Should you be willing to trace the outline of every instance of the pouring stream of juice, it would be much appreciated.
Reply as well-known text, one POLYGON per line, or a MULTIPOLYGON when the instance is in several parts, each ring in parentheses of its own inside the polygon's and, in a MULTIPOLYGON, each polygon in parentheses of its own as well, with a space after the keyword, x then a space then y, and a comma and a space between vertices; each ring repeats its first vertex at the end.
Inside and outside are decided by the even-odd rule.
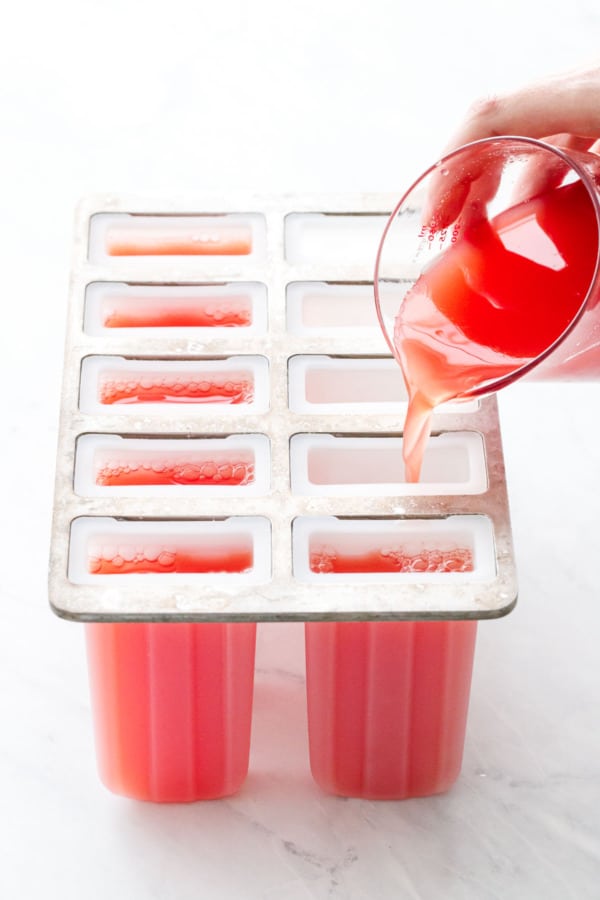
POLYGON ((580 309, 593 276, 596 252, 597 229, 594 210, 584 185, 578 181, 553 190, 510 208, 491 220, 479 218, 443 256, 426 269, 406 295, 395 320, 394 343, 407 384, 409 403, 404 433, 404 458, 407 481, 415 482, 419 477, 423 454, 430 431, 431 413, 440 403, 465 396, 493 380, 512 373, 538 357, 558 339, 580 309))

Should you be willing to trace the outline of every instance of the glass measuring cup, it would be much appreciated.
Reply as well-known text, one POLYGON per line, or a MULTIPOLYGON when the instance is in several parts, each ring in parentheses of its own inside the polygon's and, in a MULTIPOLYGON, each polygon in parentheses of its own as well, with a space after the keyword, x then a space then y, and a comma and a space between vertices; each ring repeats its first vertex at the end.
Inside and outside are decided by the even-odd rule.
POLYGON ((402 367, 410 392, 421 391, 429 408, 454 397, 470 397, 492 392, 520 378, 587 380, 600 378, 600 284, 599 269, 600 203, 600 156, 567 150, 534 139, 507 136, 474 142, 453 152, 423 173, 404 195, 388 220, 377 255, 374 280, 377 314, 389 346, 402 367))

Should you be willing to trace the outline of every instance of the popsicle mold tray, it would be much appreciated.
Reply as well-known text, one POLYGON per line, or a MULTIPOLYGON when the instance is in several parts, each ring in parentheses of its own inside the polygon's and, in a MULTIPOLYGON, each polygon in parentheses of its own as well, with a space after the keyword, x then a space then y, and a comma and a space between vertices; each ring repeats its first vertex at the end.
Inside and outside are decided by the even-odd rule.
POLYGON ((60 616, 83 621, 189 621, 473 619, 501 616, 515 605, 516 585, 496 399, 442 406, 436 415, 419 485, 405 483, 401 452, 406 399, 401 373, 384 340, 374 312, 372 274, 377 245, 395 198, 365 194, 337 196, 220 197, 198 203, 148 204, 125 198, 95 198, 79 206, 67 336, 50 573, 51 605, 60 616))

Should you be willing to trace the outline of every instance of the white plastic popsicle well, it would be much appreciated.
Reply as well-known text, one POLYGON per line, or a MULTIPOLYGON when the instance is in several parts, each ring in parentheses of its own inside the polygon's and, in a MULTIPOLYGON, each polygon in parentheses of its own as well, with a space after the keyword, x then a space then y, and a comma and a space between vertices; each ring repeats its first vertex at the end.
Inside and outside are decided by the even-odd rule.
POLYGON ((332 517, 298 517, 293 524, 293 546, 294 574, 299 580, 316 584, 336 582, 363 584, 386 583, 414 583, 417 578, 421 584, 462 584, 487 581, 496 575, 494 538, 490 521, 484 516, 468 516, 464 515, 435 520, 411 519, 340 519, 332 517))
MULTIPOLYGON (((408 403, 408 396, 400 368, 394 358, 363 357, 334 357, 315 355, 306 356, 298 355, 289 359, 289 403, 292 410, 299 413, 312 413, 321 415, 362 413, 370 415, 393 414, 403 421, 408 403)), ((476 411, 478 400, 471 400, 458 404, 444 404, 445 409, 460 409, 462 413, 476 411)))
POLYGON ((377 318, 373 298, 373 284, 369 282, 360 284, 321 282, 293 282, 286 287, 286 309, 287 329, 289 333, 309 338, 326 337, 334 344, 343 333, 364 335, 366 331, 370 337, 376 340, 382 353, 388 353, 388 348, 377 318))
POLYGON ((219 284, 195 284, 191 285, 155 284, 145 285, 98 281, 88 285, 85 292, 84 329, 86 334, 96 337, 114 337, 131 333, 141 338, 163 339, 176 336, 193 336, 199 339, 206 335, 213 337, 226 337, 230 329, 239 329, 248 335, 264 334, 267 329, 267 300, 266 285, 255 282, 243 282, 219 284))
POLYGON ((223 521, 131 521, 105 517, 79 517, 72 522, 68 577, 76 584, 108 583, 113 586, 121 584, 158 582, 213 584, 216 589, 237 584, 261 584, 270 579, 270 521, 263 517, 232 517, 223 521))
POLYGON ((299 434, 293 436, 290 443, 292 492, 304 495, 426 495, 479 494, 488 488, 483 439, 479 433, 469 432, 448 432, 432 436, 426 449, 419 484, 406 482, 402 453, 403 438, 390 436, 381 437, 361 436, 344 437, 325 434, 299 434))
POLYGON ((185 215, 141 215, 125 213, 99 213, 91 217, 89 229, 89 260, 94 263, 133 258, 240 257, 263 258, 265 253, 265 218, 259 214, 185 215))
POLYGON ((285 254, 288 261, 294 263, 325 263, 330 266, 341 265, 366 265, 373 264, 387 219, 387 215, 341 215, 317 213, 313 214, 297 213, 286 216, 285 224, 285 254))
POLYGON ((201 497, 264 495, 269 491, 271 466, 269 438, 259 434, 230 435, 224 438, 207 437, 187 438, 124 437, 117 434, 84 434, 79 437, 76 447, 74 490, 81 496, 123 496, 128 497, 194 495, 201 497))
POLYGON ((225 411, 230 415, 267 412, 269 404, 268 381, 268 360, 264 357, 232 357, 224 359, 181 360, 159 359, 146 360, 106 356, 88 356, 82 360, 80 399, 80 409, 86 413, 109 412, 137 415, 142 411, 147 414, 180 416, 181 406, 194 406, 194 412, 209 415, 225 411))

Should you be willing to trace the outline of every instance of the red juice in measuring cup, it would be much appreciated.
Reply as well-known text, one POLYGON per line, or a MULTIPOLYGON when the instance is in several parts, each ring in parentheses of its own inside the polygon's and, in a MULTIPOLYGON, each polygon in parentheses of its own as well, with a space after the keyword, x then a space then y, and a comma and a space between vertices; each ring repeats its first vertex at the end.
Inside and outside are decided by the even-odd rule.
POLYGON ((596 173, 600 159, 588 154, 567 155, 550 146, 529 139, 501 138, 470 145, 449 158, 448 168, 430 170, 403 199, 388 224, 377 260, 376 291, 379 317, 393 352, 402 366, 410 399, 405 429, 404 450, 408 480, 418 480, 432 409, 446 400, 488 393, 528 374, 542 378, 579 379, 600 377, 600 317, 597 285, 599 220, 596 173), (562 183, 520 203, 511 202, 532 167, 549 164, 548 156, 562 183), (420 223, 421 242, 426 232, 425 253, 421 245, 411 262, 421 267, 416 280, 401 277, 402 261, 399 245, 409 246, 410 230, 420 223), (440 207, 428 229, 416 217, 413 193, 424 187, 429 207, 436 198, 440 207), (449 173, 448 187, 443 186, 443 171, 449 173), (389 299, 396 293, 395 310, 389 299))

